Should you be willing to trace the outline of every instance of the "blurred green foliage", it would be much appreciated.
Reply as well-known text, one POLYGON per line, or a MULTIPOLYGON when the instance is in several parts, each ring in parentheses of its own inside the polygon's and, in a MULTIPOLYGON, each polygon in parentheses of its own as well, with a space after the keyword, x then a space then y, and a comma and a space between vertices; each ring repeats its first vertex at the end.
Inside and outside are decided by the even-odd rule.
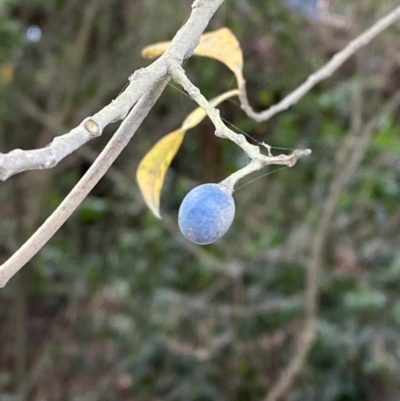
MULTIPOLYGON (((246 118, 235 99, 220 106, 223 118, 258 141, 264 141, 275 147, 273 153, 286 153, 295 148, 311 148, 314 154, 291 169, 272 167, 239 184, 235 196, 237 211, 233 227, 219 243, 202 248, 186 243, 175 224, 179 203, 190 189, 205 181, 218 182, 247 162, 240 149, 213 136, 213 127, 206 121, 189 133, 167 177, 162 200, 163 220, 158 222, 144 206, 133 177, 139 160, 158 138, 174 129, 196 105, 171 84, 116 164, 61 230, 20 275, 26 278, 22 283, 14 280, 0 293, 0 399, 21 393, 20 380, 26 381, 25 399, 34 400, 211 400, 248 401, 264 399, 293 354, 304 319, 304 293, 310 241, 334 175, 336 152, 351 128, 354 115, 353 92, 362 91, 362 122, 382 114, 382 108, 399 89, 398 30, 389 30, 291 109, 260 125, 246 118), (28 351, 16 347, 17 331, 26 332, 28 351), (16 373, 20 358, 27 360, 25 379, 16 373), (16 306, 26 302, 27 313, 21 317, 16 306)), ((320 280, 321 291, 317 338, 305 365, 284 400, 353 401, 395 401, 400 393, 400 299, 400 208, 399 119, 397 110, 383 115, 362 162, 342 194, 330 228, 320 280)), ((0 1, 0 67, 13 66, 13 79, 0 79, 0 150, 41 147, 116 97, 133 71, 147 63, 138 56, 143 45, 171 38, 190 12, 190 1, 112 1, 0 1), (25 31, 33 24, 43 30, 40 42, 29 42, 25 31), (88 22, 90 6, 95 16, 88 22)), ((314 20, 280 2, 228 0, 211 22, 209 30, 227 26, 237 35, 243 48, 249 97, 255 108, 262 110, 283 98, 357 34, 394 5, 394 1, 332 1, 331 9, 349 24, 336 26, 331 20, 314 20)), ((0 253, 4 261, 60 203, 116 129, 112 126, 99 138, 52 170, 26 172, 1 184, 0 199, 0 253)), ((233 87, 236 80, 225 67, 210 59, 192 58, 184 65, 190 76, 209 99, 233 87)))

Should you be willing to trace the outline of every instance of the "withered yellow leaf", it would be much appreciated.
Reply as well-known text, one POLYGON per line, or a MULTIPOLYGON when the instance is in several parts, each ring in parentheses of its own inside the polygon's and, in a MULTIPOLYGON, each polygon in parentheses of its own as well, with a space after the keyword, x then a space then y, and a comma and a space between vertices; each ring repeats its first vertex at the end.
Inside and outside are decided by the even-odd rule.
POLYGON ((176 154, 183 140, 186 131, 181 129, 180 129, 167 135, 160 140, 155 145, 145 156, 141 161, 138 167, 136 176, 138 184, 144 199, 147 205, 156 217, 161 218, 160 213, 160 196, 166 172, 172 160, 176 154))
POLYGON ((239 43, 236 37, 229 28, 222 28, 221 29, 202 35, 200 42, 194 53, 196 55, 214 58, 223 63, 234 73, 240 86, 244 79, 242 74, 243 66, 243 54, 239 43))
MULTIPOLYGON (((183 140, 186 131, 198 125, 205 117, 207 113, 199 107, 189 114, 182 124, 181 128, 168 134, 156 143, 144 157, 139 164, 136 175, 139 187, 146 203, 155 216, 160 218, 160 197, 166 173, 183 140)), ((240 94, 240 90, 236 89, 224 93, 213 99, 209 102, 214 106, 216 106, 225 100, 233 96, 240 94)))
MULTIPOLYGON (((195 55, 203 56, 213 58, 225 64, 236 76, 240 88, 244 82, 242 70, 243 70, 243 54, 239 43, 236 37, 229 28, 224 27, 218 30, 206 33, 202 35, 199 43, 194 52, 195 55)), ((159 56, 166 51, 169 46, 170 42, 161 42, 145 47, 142 51, 142 56, 146 58, 154 58, 159 56)))

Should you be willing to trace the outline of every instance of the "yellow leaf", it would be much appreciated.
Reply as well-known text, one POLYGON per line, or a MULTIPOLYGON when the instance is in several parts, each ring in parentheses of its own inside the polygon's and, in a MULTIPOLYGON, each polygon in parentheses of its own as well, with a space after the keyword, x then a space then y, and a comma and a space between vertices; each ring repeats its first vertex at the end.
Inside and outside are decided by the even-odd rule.
MULTIPOLYGON (((221 28, 221 29, 203 34, 199 43, 194 52, 195 55, 210 57, 215 59, 225 64, 235 75, 240 88, 243 84, 244 80, 242 72, 243 68, 243 54, 239 43, 237 39, 230 29, 226 28, 221 28)), ((159 56, 166 51, 169 46, 170 42, 161 42, 145 47, 142 51, 142 56, 146 58, 154 58, 159 56)))
MULTIPOLYGON (((184 138, 186 131, 196 126, 206 117, 206 113, 202 108, 198 107, 194 111, 190 113, 184 121, 180 129, 168 134, 154 145, 141 161, 138 167, 136 175, 139 187, 146 203, 152 212, 160 219, 160 197, 166 172, 172 160, 176 154, 184 138)), ((240 94, 240 90, 236 89, 224 93, 212 99, 210 102, 214 107, 230 97, 240 94)))
POLYGON ((136 176, 141 192, 146 203, 152 212, 160 219, 160 196, 166 172, 172 160, 176 154, 183 140, 186 131, 181 129, 180 129, 167 135, 157 142, 155 146, 149 151, 141 161, 138 167, 136 176))
POLYGON ((239 85, 244 81, 242 73, 243 65, 243 54, 239 43, 237 39, 230 29, 226 28, 221 28, 221 29, 202 35, 201 40, 198 46, 193 54, 214 58, 223 63, 235 74, 239 85))

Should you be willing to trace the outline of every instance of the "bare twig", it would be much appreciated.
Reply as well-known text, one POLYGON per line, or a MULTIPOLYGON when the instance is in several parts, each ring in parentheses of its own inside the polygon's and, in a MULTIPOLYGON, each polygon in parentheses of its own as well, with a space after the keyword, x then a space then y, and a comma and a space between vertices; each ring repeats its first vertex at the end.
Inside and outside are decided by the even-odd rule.
POLYGON ((0 179, 5 180, 11 176, 20 172, 32 169, 45 169, 53 167, 61 160, 93 138, 101 135, 105 127, 111 123, 123 119, 136 102, 159 81, 168 76, 168 66, 171 59, 180 64, 185 59, 191 56, 199 41, 200 37, 212 16, 224 0, 201 0, 193 10, 188 20, 181 28, 173 39, 169 48, 162 56, 149 66, 135 72, 130 78, 130 83, 124 92, 108 105, 91 117, 84 119, 82 123, 65 135, 57 137, 45 148, 34 150, 26 150, 16 149, 6 154, 0 154, 0 179))
MULTIPOLYGON (((153 86, 157 81, 142 79, 146 74, 141 73, 131 79, 131 82, 126 91, 121 94, 118 98, 93 116, 85 119, 79 126, 73 129, 68 133, 55 138, 47 147, 41 149, 31 150, 26 150, 16 149, 6 154, 0 154, 0 179, 5 180, 15 174, 31 169, 44 169, 54 167, 57 163, 90 140, 102 134, 103 129, 109 124, 124 118, 131 108, 148 88, 153 86)), ((162 75, 160 71, 156 75, 158 81, 162 75)))
MULTIPOLYGON (((326 239, 331 221, 341 194, 345 184, 342 178, 345 173, 349 177, 348 165, 352 162, 348 161, 347 165, 341 165, 339 174, 335 174, 330 186, 329 194, 324 203, 321 212, 319 222, 311 239, 310 252, 307 274, 306 290, 307 316, 303 330, 298 340, 295 354, 275 385, 268 395, 265 401, 275 401, 279 399, 285 391, 289 389, 294 378, 302 367, 305 361, 316 334, 317 324, 318 296, 319 289, 318 282, 318 278, 319 272, 323 263, 323 253, 326 239)), ((351 152, 356 144, 355 141, 348 139, 358 136, 362 128, 360 107, 355 107, 353 113, 353 122, 352 127, 336 154, 337 165, 339 165, 341 160, 340 155, 344 153, 352 158, 351 152)), ((360 88, 356 88, 357 93, 360 88)))
MULTIPOLYGON (((176 228, 176 224, 171 216, 165 215, 162 221, 163 226, 168 230, 183 247, 195 256, 202 262, 205 267, 211 270, 233 278, 238 276, 242 271, 241 266, 232 261, 222 261, 214 256, 206 252, 201 248, 190 242, 183 239, 182 236, 176 228)), ((38 105, 30 98, 22 94, 18 94, 18 99, 21 106, 29 116, 45 126, 48 130, 61 131, 64 129, 63 125, 54 117, 50 114, 40 109, 38 105)), ((132 198, 142 203, 143 200, 139 193, 132 185, 125 175, 113 166, 107 171, 107 176, 117 185, 132 198)), ((84 149, 78 149, 77 152, 81 157, 91 163, 96 159, 97 154, 89 148, 84 149)))
POLYGON ((283 154, 275 156, 269 155, 267 156, 262 154, 258 157, 252 160, 248 165, 232 174, 220 183, 227 189, 232 192, 235 184, 239 179, 243 178, 249 174, 258 170, 268 165, 285 165, 289 167, 293 167, 297 163, 298 159, 307 156, 311 155, 311 149, 298 149, 287 155, 283 154))
POLYGON ((285 298, 268 300, 258 304, 252 304, 244 306, 240 306, 225 304, 205 304, 204 308, 209 314, 224 318, 232 317, 241 318, 247 318, 261 314, 273 313, 274 312, 285 309, 294 309, 304 307, 304 299, 303 294, 299 296, 294 296, 288 299, 285 298))
MULTIPOLYGON (((352 127, 348 135, 337 152, 336 161, 336 172, 330 186, 329 194, 323 205, 320 219, 311 241, 309 264, 307 274, 306 300, 307 304, 307 317, 304 328, 299 338, 295 354, 267 396, 266 401, 276 401, 287 391, 304 363, 315 337, 317 328, 318 294, 319 290, 318 281, 319 272, 323 263, 323 250, 331 221, 341 194, 363 157, 373 134, 382 118, 389 112, 393 111, 400 104, 400 94, 396 94, 386 105, 378 116, 374 117, 363 126, 361 118, 361 109, 355 106, 352 127)), ((312 76, 302 85, 279 103, 263 113, 260 121, 269 118, 294 104, 303 96, 318 82, 331 75, 349 57, 400 18, 400 6, 380 20, 368 30, 350 43, 345 49, 333 57, 329 63, 312 76)))
POLYGON ((225 346, 232 340, 232 334, 228 331, 213 339, 211 344, 208 347, 196 348, 190 345, 167 338, 166 336, 160 335, 157 337, 158 341, 164 345, 168 350, 178 355, 195 359, 201 361, 207 361, 211 359, 225 346))
POLYGON ((302 367, 315 337, 317 328, 318 296, 319 291, 318 280, 319 273, 323 264, 323 254, 326 240, 331 222, 341 195, 347 184, 362 160, 370 142, 373 134, 381 121, 387 114, 393 112, 400 104, 400 91, 388 101, 379 114, 363 125, 361 119, 361 111, 359 107, 355 107, 352 127, 349 133, 338 150, 336 160, 337 165, 335 174, 330 186, 329 193, 322 207, 319 221, 311 241, 309 263, 307 274, 306 298, 307 306, 307 317, 303 331, 299 338, 296 351, 291 361, 267 396, 266 401, 276 401, 288 390, 294 378, 302 367))
POLYGON ((310 317, 306 320, 304 328, 300 335, 296 352, 293 358, 276 383, 268 394, 266 401, 274 401, 280 398, 283 393, 289 388, 293 379, 303 365, 311 345, 315 337, 316 327, 316 319, 310 317))
POLYGON ((59 229, 97 183, 101 179, 124 148, 129 142, 134 133, 152 107, 164 88, 167 84, 167 80, 164 80, 138 102, 128 116, 123 122, 113 137, 94 163, 70 193, 53 213, 27 242, 0 267, 0 287, 3 287, 13 275, 17 272, 30 260, 59 229))
POLYGON ((296 150, 289 155, 283 155, 273 156, 270 154, 267 156, 262 154, 259 147, 248 142, 243 134, 238 134, 227 127, 220 116, 219 110, 212 106, 202 94, 199 89, 188 78, 184 70, 179 64, 172 61, 170 65, 170 73, 173 79, 184 88, 191 98, 199 104, 206 112, 208 116, 213 123, 216 129, 215 133, 218 137, 225 138, 230 140, 243 149, 243 150, 252 161, 247 166, 234 173, 220 184, 230 192, 233 192, 234 186, 238 180, 253 172, 263 168, 264 166, 273 164, 286 165, 290 167, 294 166, 298 159, 311 154, 311 149, 300 150, 296 150))
POLYGON ((148 67, 137 71, 130 78, 130 83, 126 90, 115 100, 95 115, 86 119, 76 128, 66 135, 57 138, 46 148, 27 151, 15 150, 7 154, 0 154, 0 179, 5 179, 16 173, 30 169, 39 168, 48 168, 54 166, 64 157, 81 146, 92 138, 101 134, 105 126, 124 117, 129 114, 101 154, 76 186, 55 211, 26 243, 0 267, 0 287, 4 287, 8 280, 26 264, 46 243, 57 231, 88 194, 95 185, 103 176, 130 140, 162 92, 169 80, 168 68, 172 60, 179 65, 193 53, 208 22, 224 0, 199 0, 186 23, 181 27, 172 41, 170 47, 161 57, 148 67), (131 112, 128 111, 135 105, 131 112))
POLYGON ((359 50, 367 45, 376 37, 387 29, 393 24, 400 19, 400 5, 391 12, 379 20, 370 28, 353 40, 342 50, 334 55, 329 62, 316 72, 309 76, 307 80, 296 89, 284 98, 283 100, 264 111, 260 112, 255 112, 250 105, 247 97, 245 84, 242 85, 240 99, 242 108, 248 116, 256 121, 264 121, 268 120, 275 115, 287 109, 295 104, 317 84, 331 76, 337 70, 352 56, 359 50))

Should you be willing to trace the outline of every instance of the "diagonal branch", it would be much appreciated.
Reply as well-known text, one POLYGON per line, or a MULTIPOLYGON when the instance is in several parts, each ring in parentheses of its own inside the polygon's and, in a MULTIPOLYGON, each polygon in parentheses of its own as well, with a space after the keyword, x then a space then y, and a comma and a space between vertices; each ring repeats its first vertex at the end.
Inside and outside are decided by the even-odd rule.
POLYGON ((107 145, 88 171, 50 217, 44 223, 27 242, 0 267, 0 287, 4 287, 11 277, 17 273, 47 242, 59 229, 97 183, 101 179, 130 140, 161 94, 169 80, 168 66, 173 59, 175 63, 182 64, 185 59, 191 56, 199 41, 201 36, 209 21, 224 0, 199 0, 193 8, 189 18, 176 34, 167 52, 161 57, 148 67, 137 71, 130 77, 130 83, 125 91, 115 100, 95 115, 84 120, 80 125, 65 136, 55 138, 52 143, 43 149, 26 151, 16 150, 7 154, 0 154, 0 179, 5 179, 14 174, 29 169, 51 167, 68 154, 82 145, 92 138, 101 134, 105 126, 128 115, 107 145), (62 141, 65 146, 59 146, 62 141))
POLYGON ((8 280, 20 270, 47 242, 59 229, 104 175, 128 143, 136 130, 151 109, 165 87, 168 81, 164 80, 150 92, 142 97, 121 125, 107 145, 96 160, 74 188, 53 213, 19 250, 10 257, 0 268, 0 287, 4 287, 8 280))
POLYGON ((168 65, 171 59, 180 64, 191 55, 198 44, 201 36, 209 21, 224 0, 200 0, 192 9, 191 15, 187 21, 180 29, 172 40, 170 48, 157 60, 148 67, 137 70, 129 79, 130 83, 123 93, 96 114, 83 120, 81 124, 66 134, 57 137, 48 145, 42 149, 32 150, 25 150, 17 149, 5 154, 0 152, 0 180, 6 180, 11 176, 20 172, 33 169, 45 169, 53 167, 58 164, 61 160, 92 139, 101 135, 105 127, 111 123, 124 119, 131 109, 146 92, 158 82, 168 76, 168 65))
POLYGON ((318 224, 310 243, 310 253, 307 274, 306 302, 307 306, 306 321, 303 330, 300 334, 295 354, 268 395, 266 401, 278 401, 292 384, 293 380, 303 366, 316 335, 317 327, 317 321, 319 286, 318 277, 323 264, 323 254, 326 240, 331 222, 341 195, 363 158, 374 133, 381 122, 387 115, 393 113, 400 104, 400 91, 382 107, 379 113, 364 124, 355 122, 336 153, 336 173, 330 185, 329 194, 323 203, 318 224))
POLYGON ((132 107, 149 88, 162 77, 166 75, 164 71, 160 68, 154 68, 155 63, 148 67, 148 72, 135 75, 132 77, 131 82, 126 91, 122 93, 119 97, 94 115, 83 120, 81 124, 66 134, 57 137, 47 146, 41 149, 31 150, 26 150, 16 149, 6 154, 0 154, 0 179, 5 180, 11 176, 20 172, 32 169, 47 169, 55 166, 64 158, 74 151, 82 146, 90 140, 102 134, 104 128, 111 123, 123 119, 132 107), (150 76, 154 69, 154 77, 150 76))
POLYGON ((267 165, 277 164, 280 165, 286 165, 290 167, 294 166, 299 158, 310 155, 311 149, 296 150, 289 155, 282 155, 274 156, 270 154, 270 148, 267 144, 268 156, 261 153, 259 146, 251 144, 247 141, 244 135, 236 133, 226 126, 220 116, 219 110, 212 106, 202 94, 198 88, 190 81, 181 65, 172 61, 169 70, 172 77, 177 83, 181 85, 191 98, 195 101, 204 109, 216 128, 215 135, 222 138, 229 139, 241 148, 251 160, 248 165, 232 174, 221 183, 229 192, 233 192, 236 182, 240 179, 255 171, 259 170, 267 165))
POLYGON ((295 104, 317 84, 333 75, 345 62, 359 50, 367 45, 376 37, 383 32, 400 19, 400 5, 391 12, 379 20, 367 30, 349 43, 344 49, 334 55, 329 62, 320 69, 308 77, 308 79, 296 89, 288 95, 280 102, 261 112, 255 112, 250 105, 247 96, 245 84, 242 85, 241 90, 240 100, 242 108, 249 117, 259 122, 268 120, 275 115, 286 110, 295 104))

